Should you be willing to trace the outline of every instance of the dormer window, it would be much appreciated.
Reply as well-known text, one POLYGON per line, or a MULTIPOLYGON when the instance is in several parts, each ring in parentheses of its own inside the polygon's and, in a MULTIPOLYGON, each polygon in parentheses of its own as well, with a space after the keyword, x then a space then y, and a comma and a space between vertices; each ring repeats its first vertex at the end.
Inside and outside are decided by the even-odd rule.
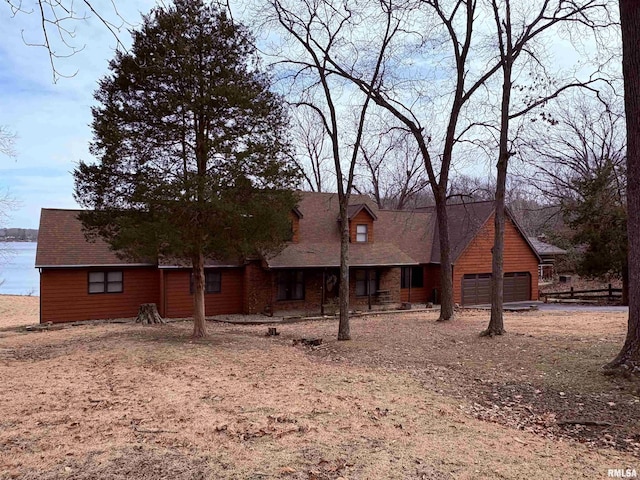
POLYGON ((349 233, 349 241, 355 243, 374 243, 374 223, 378 218, 367 204, 348 205, 349 233))
POLYGON ((357 224, 356 229, 356 242, 363 243, 369 242, 368 241, 368 225, 364 224, 357 224))

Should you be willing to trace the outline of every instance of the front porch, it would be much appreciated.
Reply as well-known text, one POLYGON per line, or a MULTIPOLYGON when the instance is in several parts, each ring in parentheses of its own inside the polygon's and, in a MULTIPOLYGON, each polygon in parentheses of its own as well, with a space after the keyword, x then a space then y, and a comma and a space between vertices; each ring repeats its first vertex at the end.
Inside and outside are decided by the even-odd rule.
MULTIPOLYGON (((307 269, 284 269, 272 270, 271 301, 262 313, 270 315, 290 314, 295 311, 294 316, 314 316, 335 315, 339 310, 339 295, 340 285, 339 268, 309 268, 307 269)), ((397 310, 401 307, 402 301, 400 290, 400 267, 352 267, 349 274, 350 309, 356 312, 363 311, 397 310)))

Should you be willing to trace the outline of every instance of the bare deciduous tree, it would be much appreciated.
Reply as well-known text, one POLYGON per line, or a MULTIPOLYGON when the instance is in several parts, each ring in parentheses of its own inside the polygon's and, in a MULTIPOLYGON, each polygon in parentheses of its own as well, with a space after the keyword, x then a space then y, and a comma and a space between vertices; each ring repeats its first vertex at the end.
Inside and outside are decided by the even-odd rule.
POLYGON ((0 125, 0 154, 10 157, 16 157, 15 145, 16 135, 12 132, 6 127, 0 125))
POLYGON ((616 358, 605 367, 608 372, 638 373, 640 369, 640 48, 640 3, 635 0, 619 0, 622 33, 624 86, 627 135, 627 198, 628 224, 629 312, 628 325, 625 343, 616 358))
MULTIPOLYGON (((359 100, 355 92, 350 96, 352 107, 357 119, 353 138, 345 138, 351 127, 345 125, 344 105, 339 105, 337 101, 345 87, 344 82, 332 70, 330 60, 333 56, 345 29, 359 14, 350 10, 336 10, 326 3, 313 0, 290 2, 283 0, 269 0, 274 16, 272 21, 283 28, 291 44, 283 61, 289 69, 293 67, 295 71, 290 78, 298 86, 300 98, 296 103, 299 107, 312 109, 318 116, 330 141, 335 171, 340 213, 341 246, 340 251, 340 312, 338 340, 350 340, 349 307, 349 229, 348 206, 354 183, 354 173, 371 101, 370 97, 361 95, 359 100)), ((378 54, 374 59, 369 81, 377 84, 383 61, 383 54, 378 54)))
POLYGON ((536 185, 549 201, 557 205, 565 223, 571 228, 569 238, 574 244, 586 245, 586 250, 577 265, 579 273, 594 276, 617 275, 623 278, 623 303, 627 302, 628 282, 627 270, 626 193, 626 147, 624 115, 614 96, 605 102, 601 91, 598 101, 588 101, 586 96, 582 95, 562 107, 554 115, 554 125, 544 128, 539 137, 530 142, 528 157, 536 157, 536 185))
POLYGON ((601 91, 597 99, 583 95, 575 96, 552 112, 553 123, 542 123, 524 146, 525 156, 531 160, 533 171, 535 188, 553 203, 559 204, 580 200, 575 189, 575 181, 587 178, 595 172, 603 170, 608 164, 614 166, 615 180, 622 199, 626 185, 626 145, 624 112, 614 97, 603 102, 604 97, 601 91))
MULTIPOLYGON (((15 145, 15 134, 3 126, 0 126, 0 154, 7 156, 12 158, 16 156, 15 145)), ((9 212, 13 211, 17 206, 15 200, 8 192, 4 191, 0 193, 0 228, 6 227, 9 216, 9 212)), ((4 264, 7 260, 9 253, 7 249, 3 245, 0 249, 0 264, 4 264)), ((4 280, 0 279, 0 287, 4 282, 4 280)))
POLYGON ((488 327, 480 334, 488 336, 504 334, 503 310, 505 207, 506 184, 509 161, 513 154, 511 124, 567 90, 578 87, 587 88, 599 80, 598 71, 581 79, 576 76, 565 80, 555 78, 547 73, 546 53, 536 48, 536 42, 553 31, 554 27, 574 24, 580 27, 582 34, 610 25, 607 2, 600 0, 586 0, 580 1, 566 0, 529 2, 526 7, 519 3, 514 10, 515 4, 508 0, 491 0, 497 40, 499 65, 502 73, 502 90, 500 100, 500 120, 498 130, 498 157, 496 171, 495 213, 494 222, 495 233, 492 254, 491 305, 491 317, 488 327), (537 73, 538 84, 531 84, 523 98, 523 106, 514 101, 514 82, 523 68, 537 73))
POLYGON ((303 175, 305 186, 315 192, 331 191, 335 183, 335 173, 332 167, 333 160, 331 154, 330 141, 323 126, 321 117, 311 108, 298 108, 294 110, 292 134, 295 150, 294 160, 303 175))
MULTIPOLYGON (((318 47, 318 35, 325 37, 332 27, 338 26, 343 35, 331 37, 330 48, 323 49, 323 69, 330 74, 336 74, 348 80, 380 107, 390 113, 410 134, 416 143, 435 200, 441 260, 441 307, 439 320, 450 320, 454 315, 452 273, 446 204, 450 169, 452 164, 454 147, 471 126, 460 127, 459 122, 471 97, 500 69, 500 61, 493 62, 484 70, 476 72, 478 64, 471 61, 470 54, 475 43, 474 25, 478 18, 477 0, 460 0, 444 3, 437 0, 412 1, 383 0, 364 6, 356 1, 305 0, 299 14, 294 14, 287 20, 301 28, 301 37, 318 47), (317 23, 318 11, 328 15, 330 19, 323 24, 317 23), (416 68, 415 63, 432 63, 433 69, 426 67, 416 68), (439 115, 439 128, 433 127, 434 117, 439 115), (429 49, 433 52, 429 59, 422 58, 429 49), (423 34, 426 29, 430 31, 428 36, 423 34), (445 64, 450 58, 453 64, 445 64)), ((283 9, 284 0, 276 2, 283 9)))
POLYGON ((380 208, 395 209, 401 210, 411 206, 415 207, 418 196, 428 185, 421 156, 410 134, 406 129, 393 125, 393 119, 378 118, 368 124, 365 138, 360 147, 361 153, 359 164, 363 171, 359 189, 371 194, 380 208))
POLYGON ((21 15, 33 15, 40 28, 40 37, 32 38, 23 34, 23 41, 30 46, 42 47, 47 51, 54 83, 61 77, 73 77, 78 71, 70 74, 61 72, 58 67, 58 60, 73 56, 85 47, 77 39, 75 25, 79 22, 86 21, 93 17, 110 32, 116 43, 116 49, 125 49, 119 37, 122 30, 131 26, 123 17, 118 10, 115 0, 110 0, 111 6, 107 9, 98 8, 95 1, 83 0, 78 1, 70 0, 4 0, 12 16, 21 15))

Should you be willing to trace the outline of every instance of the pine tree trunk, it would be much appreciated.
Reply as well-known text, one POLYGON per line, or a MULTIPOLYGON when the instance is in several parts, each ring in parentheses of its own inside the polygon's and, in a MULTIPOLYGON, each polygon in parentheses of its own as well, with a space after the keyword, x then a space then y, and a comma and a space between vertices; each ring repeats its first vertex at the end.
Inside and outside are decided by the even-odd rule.
POLYGON ((437 321, 447 321, 453 319, 454 315, 453 280, 448 227, 448 220, 446 208, 446 191, 442 190, 436 197, 436 211, 438 226, 440 249, 440 300, 441 306, 440 315, 437 321))
POLYGON ((640 372, 640 47, 640 3, 636 0, 619 0, 622 34, 624 90, 627 133, 627 192, 628 236, 629 314, 626 340, 618 356, 604 368, 609 372, 614 373, 640 372))
POLYGON ((140 305, 138 314, 135 322, 143 324, 163 324, 165 323, 161 316, 160 316, 155 303, 146 303, 140 305))
POLYGON ((340 258, 340 275, 339 298, 340 306, 338 340, 341 341, 351 340, 350 332, 349 309, 349 223, 347 205, 348 207, 348 197, 340 200, 340 221, 341 235, 340 258))
POLYGON ((192 259, 193 273, 193 285, 194 311, 193 315, 194 323, 193 338, 201 338, 206 336, 205 303, 205 285, 204 262, 204 257, 201 252, 192 259))

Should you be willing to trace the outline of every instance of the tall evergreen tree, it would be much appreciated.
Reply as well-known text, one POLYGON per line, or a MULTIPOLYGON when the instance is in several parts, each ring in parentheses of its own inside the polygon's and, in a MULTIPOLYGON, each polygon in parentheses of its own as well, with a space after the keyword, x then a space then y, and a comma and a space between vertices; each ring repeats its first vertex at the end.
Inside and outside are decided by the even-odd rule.
POLYGON ((626 303, 628 290, 627 259, 627 221, 625 173, 624 167, 609 159, 603 159, 599 166, 586 173, 585 178, 576 178, 568 182, 573 190, 573 198, 567 195, 560 204, 564 219, 574 232, 573 241, 574 245, 586 245, 586 250, 578 265, 578 273, 587 276, 604 276, 610 274, 621 276, 623 280, 623 299, 626 303))
POLYGON ((95 95, 99 105, 93 108, 93 140, 90 151, 99 159, 97 163, 81 162, 74 173, 76 200, 88 210, 80 216, 88 236, 100 235, 121 255, 132 258, 164 256, 191 264, 194 282, 194 337, 205 336, 204 269, 206 259, 246 258, 278 248, 290 232, 290 213, 297 200, 290 188, 298 182, 297 171, 288 156, 287 117, 281 98, 270 91, 269 79, 260 69, 252 39, 247 30, 214 7, 206 5, 202 0, 175 0, 175 4, 157 7, 144 17, 141 29, 133 32, 133 45, 129 53, 117 52, 109 66, 111 73, 101 80, 95 95))

